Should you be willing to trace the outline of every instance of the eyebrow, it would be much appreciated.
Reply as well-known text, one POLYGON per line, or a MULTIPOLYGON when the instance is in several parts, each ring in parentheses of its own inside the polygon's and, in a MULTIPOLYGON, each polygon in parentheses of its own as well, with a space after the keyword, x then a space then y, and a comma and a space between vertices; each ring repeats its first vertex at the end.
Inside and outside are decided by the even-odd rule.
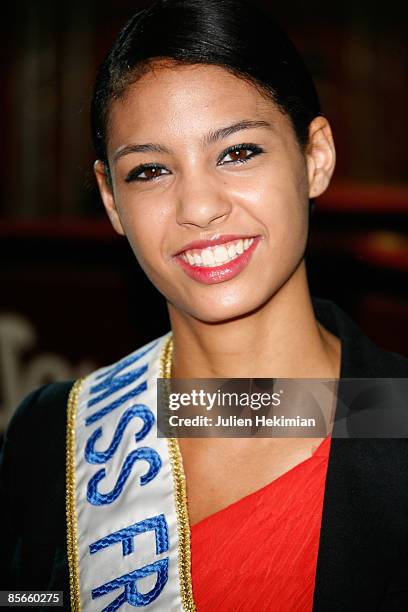
POLYGON ((202 143, 205 146, 212 144, 234 133, 245 129, 264 128, 273 129, 272 124, 266 121, 262 120, 242 120, 233 124, 210 132, 203 138, 202 143))
MULTIPOLYGON (((237 132, 245 129, 264 128, 273 130, 274 128, 272 124, 264 120, 242 120, 233 124, 211 131, 203 137, 201 143, 203 147, 208 146, 237 132)), ((113 156, 113 162, 115 163, 124 156, 134 153, 142 153, 151 152, 168 154, 172 153, 171 149, 157 143, 147 143, 143 144, 132 144, 121 147, 113 156)))
POLYGON ((127 155, 134 153, 143 153, 147 152, 166 153, 171 153, 171 151, 166 147, 162 145, 153 143, 148 143, 144 144, 132 144, 122 147, 114 154, 113 159, 114 164, 121 158, 127 155))

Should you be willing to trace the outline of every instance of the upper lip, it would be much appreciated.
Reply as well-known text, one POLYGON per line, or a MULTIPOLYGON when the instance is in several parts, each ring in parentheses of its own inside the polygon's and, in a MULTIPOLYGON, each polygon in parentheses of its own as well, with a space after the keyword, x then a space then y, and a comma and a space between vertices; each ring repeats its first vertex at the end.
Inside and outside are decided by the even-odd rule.
POLYGON ((185 251, 196 249, 204 249, 208 247, 214 246, 237 240, 254 238, 255 236, 246 234, 242 235, 230 234, 226 234, 222 235, 216 235, 208 239, 198 240, 193 241, 185 245, 174 254, 174 256, 179 255, 185 251))

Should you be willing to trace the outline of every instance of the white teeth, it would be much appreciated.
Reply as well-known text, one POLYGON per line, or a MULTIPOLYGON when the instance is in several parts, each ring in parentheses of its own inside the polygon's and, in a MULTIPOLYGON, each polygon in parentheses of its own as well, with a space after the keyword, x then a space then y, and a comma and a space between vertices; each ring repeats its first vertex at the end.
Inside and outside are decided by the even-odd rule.
POLYGON ((227 245, 220 245, 203 249, 200 253, 196 252, 190 252, 186 251, 181 254, 183 260, 193 266, 201 266, 212 267, 223 264, 236 258, 252 245, 254 238, 249 239, 240 239, 234 243, 231 243, 227 245))
POLYGON ((227 261, 229 257, 227 248, 224 246, 217 246, 214 251, 214 256, 216 263, 223 263, 227 261))
POLYGON ((228 246, 228 257, 231 258, 235 257, 236 255, 236 249, 234 245, 232 244, 228 246))
POLYGON ((204 265, 213 266, 215 262, 215 259, 213 253, 210 249, 206 249, 201 252, 202 261, 204 265))

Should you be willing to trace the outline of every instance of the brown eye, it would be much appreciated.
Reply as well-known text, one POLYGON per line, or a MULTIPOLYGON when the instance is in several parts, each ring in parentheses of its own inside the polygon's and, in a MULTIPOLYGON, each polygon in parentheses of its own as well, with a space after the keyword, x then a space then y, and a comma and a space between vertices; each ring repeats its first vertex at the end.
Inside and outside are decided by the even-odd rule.
POLYGON ((230 154, 234 159, 234 161, 239 161, 245 159, 246 159, 247 155, 246 156, 247 149, 242 149, 238 150, 235 150, 230 153, 230 154))
POLYGON ((231 147, 225 151, 221 160, 225 160, 223 164, 245 163, 258 154, 263 153, 263 149, 256 145, 242 144, 231 147), (228 160, 227 158, 231 158, 228 160))
POLYGON ((144 178, 148 179, 152 179, 157 177, 160 176, 160 172, 162 169, 163 168, 155 167, 149 167, 144 170, 145 177, 144 178))
POLYGON ((240 149, 236 149, 229 152, 228 155, 232 158, 232 162, 240 161, 244 161, 251 156, 246 154, 249 150, 250 149, 240 148, 240 149))
POLYGON ((125 180, 126 182, 139 181, 151 181, 164 175, 169 173, 167 172, 162 173, 163 170, 167 170, 164 167, 155 165, 143 165, 136 168, 129 173, 125 180))

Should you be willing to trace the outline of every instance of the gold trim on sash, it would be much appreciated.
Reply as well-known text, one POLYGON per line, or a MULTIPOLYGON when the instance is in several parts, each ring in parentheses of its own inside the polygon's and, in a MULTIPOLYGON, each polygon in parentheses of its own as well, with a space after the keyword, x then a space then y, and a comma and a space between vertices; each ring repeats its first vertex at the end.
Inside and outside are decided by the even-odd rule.
MULTIPOLYGON (((186 483, 182 460, 182 456, 177 438, 168 438, 168 446, 176 496, 176 508, 178 529, 179 549, 179 553, 178 557, 179 561, 180 589, 183 608, 187 612, 196 612, 192 589, 191 572, 190 526, 187 504, 186 483)), ((171 365, 173 345, 172 340, 172 335, 166 341, 162 354, 160 364, 160 378, 171 378, 171 365)))
POLYGON ((69 566, 71 609, 72 612, 80 612, 81 608, 80 595, 78 558, 76 505, 75 494, 75 426, 77 410, 77 403, 79 394, 84 378, 81 378, 74 383, 69 395, 67 407, 67 424, 66 447, 66 505, 67 527, 67 550, 69 566))

